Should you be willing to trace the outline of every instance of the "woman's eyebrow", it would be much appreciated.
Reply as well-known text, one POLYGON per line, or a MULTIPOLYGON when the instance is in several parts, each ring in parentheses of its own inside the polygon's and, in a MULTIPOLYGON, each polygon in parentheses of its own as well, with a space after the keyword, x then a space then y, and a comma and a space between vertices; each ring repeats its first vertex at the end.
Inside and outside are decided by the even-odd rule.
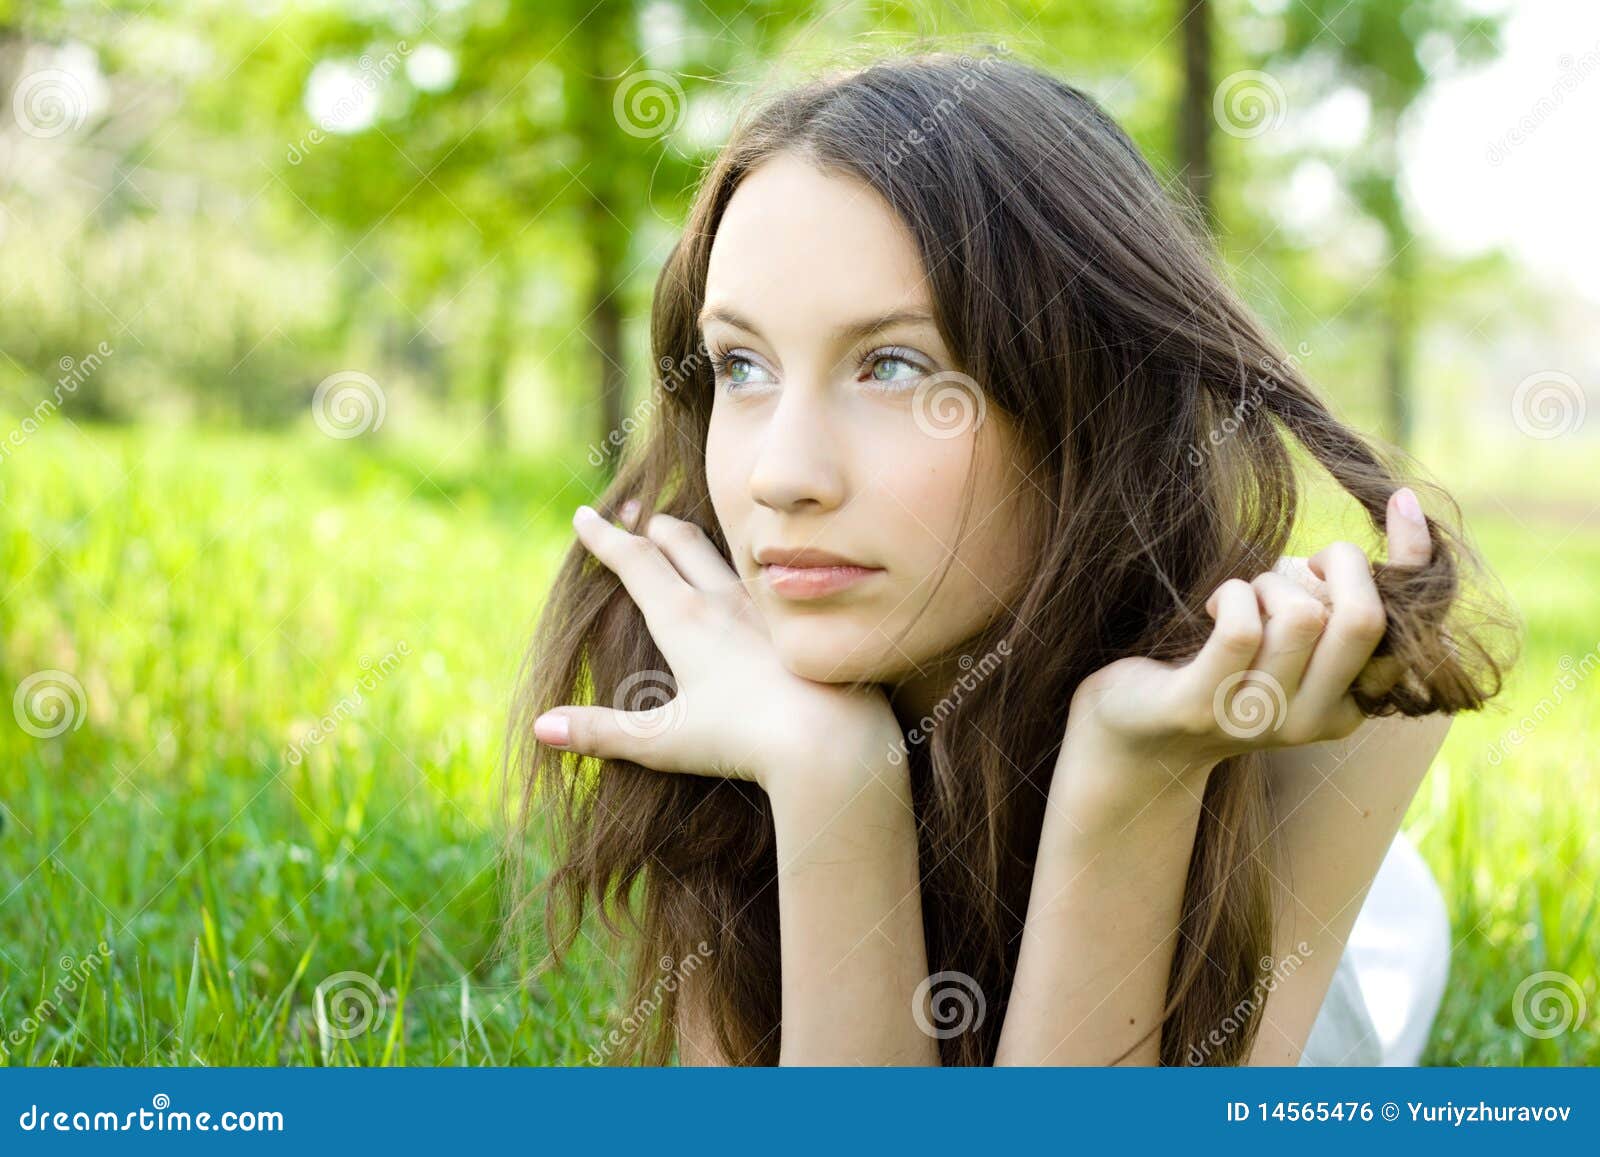
MULTIPOLYGON (((924 308, 894 311, 842 324, 834 330, 835 340, 841 343, 853 341, 895 325, 908 324, 931 324, 934 320, 933 315, 924 308)), ((709 321, 720 321, 762 337, 759 327, 732 309, 721 306, 704 308, 698 319, 702 328, 709 321)))

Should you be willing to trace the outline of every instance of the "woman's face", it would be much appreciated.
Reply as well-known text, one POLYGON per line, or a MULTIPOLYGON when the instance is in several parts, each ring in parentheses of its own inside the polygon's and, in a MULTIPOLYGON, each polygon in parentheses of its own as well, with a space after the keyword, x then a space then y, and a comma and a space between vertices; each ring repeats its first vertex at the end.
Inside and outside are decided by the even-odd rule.
POLYGON ((1016 460, 1011 433, 971 380, 959 373, 935 326, 921 262, 911 232, 871 188, 853 179, 824 173, 797 155, 779 154, 747 174, 726 208, 710 254, 702 330, 716 367, 716 395, 707 439, 706 466, 711 499, 734 562, 769 625, 775 648, 790 671, 821 682, 911 683, 937 675, 936 659, 948 658, 1016 596, 1028 564, 1023 543, 1024 509, 1039 497, 1016 460), (965 534, 957 539, 969 471, 975 486, 965 534))

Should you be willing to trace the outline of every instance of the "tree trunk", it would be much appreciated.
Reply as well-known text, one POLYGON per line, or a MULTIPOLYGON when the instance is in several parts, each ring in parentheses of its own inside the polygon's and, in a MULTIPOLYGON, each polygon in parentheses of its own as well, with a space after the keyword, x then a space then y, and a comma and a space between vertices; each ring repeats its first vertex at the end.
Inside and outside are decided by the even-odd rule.
POLYGON ((1414 431, 1413 399, 1414 385, 1414 348, 1416 337, 1416 290, 1414 278, 1415 258, 1411 235, 1401 222, 1387 231, 1389 243, 1387 322, 1384 328, 1384 399, 1387 429, 1395 445, 1410 450, 1414 431))
MULTIPOLYGON (((590 250, 595 261, 591 287, 592 300, 588 323, 588 336, 597 358, 597 377, 599 388, 598 439, 596 445, 611 446, 613 434, 620 434, 623 425, 626 377, 623 332, 624 313, 621 298, 625 276, 626 241, 611 213, 597 199, 589 212, 590 250)), ((614 455, 606 456, 608 474, 614 464, 614 455)))
POLYGON ((496 262, 495 297, 486 342, 482 389, 484 412, 485 441, 492 450, 504 450, 509 442, 509 417, 507 410, 509 395, 509 375, 516 300, 520 283, 517 262, 507 254, 502 253, 496 262))
POLYGON ((1215 211, 1212 192, 1213 180, 1212 140, 1213 126, 1213 99, 1211 13, 1209 0, 1177 0, 1181 7, 1181 26, 1183 38, 1183 87, 1178 114, 1179 158, 1183 180, 1208 229, 1215 229, 1215 211))

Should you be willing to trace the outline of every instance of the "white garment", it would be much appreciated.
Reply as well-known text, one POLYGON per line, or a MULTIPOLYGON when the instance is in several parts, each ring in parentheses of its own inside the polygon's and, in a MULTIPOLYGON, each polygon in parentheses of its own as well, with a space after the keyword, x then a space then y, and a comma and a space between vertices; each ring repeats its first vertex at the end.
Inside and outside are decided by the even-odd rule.
POLYGON ((1444 993, 1451 948, 1449 916, 1436 879, 1404 832, 1397 834, 1363 903, 1299 1063, 1311 1066, 1416 1066, 1419 1062, 1444 993))

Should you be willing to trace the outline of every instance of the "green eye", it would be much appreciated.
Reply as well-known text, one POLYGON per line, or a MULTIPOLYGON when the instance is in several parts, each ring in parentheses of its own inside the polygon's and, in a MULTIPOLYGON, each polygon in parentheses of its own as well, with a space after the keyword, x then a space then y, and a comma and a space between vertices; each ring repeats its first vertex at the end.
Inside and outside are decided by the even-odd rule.
POLYGON ((902 357, 885 354, 873 358, 869 371, 870 377, 877 382, 896 382, 919 376, 924 372, 921 367, 902 357))
POLYGON ((714 377, 728 389, 732 389, 771 380, 770 376, 759 363, 750 358, 733 352, 723 353, 718 352, 713 354, 712 360, 714 377))

